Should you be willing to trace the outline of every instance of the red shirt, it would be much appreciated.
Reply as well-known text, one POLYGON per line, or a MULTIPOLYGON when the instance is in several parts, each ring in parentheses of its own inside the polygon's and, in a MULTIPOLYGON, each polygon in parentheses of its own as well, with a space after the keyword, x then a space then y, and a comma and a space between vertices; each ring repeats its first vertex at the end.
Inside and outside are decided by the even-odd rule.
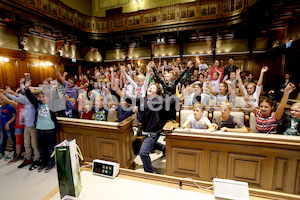
POLYGON ((25 127, 25 109, 23 105, 19 103, 17 105, 16 111, 17 109, 17 114, 15 124, 15 128, 22 129, 26 128, 25 127))

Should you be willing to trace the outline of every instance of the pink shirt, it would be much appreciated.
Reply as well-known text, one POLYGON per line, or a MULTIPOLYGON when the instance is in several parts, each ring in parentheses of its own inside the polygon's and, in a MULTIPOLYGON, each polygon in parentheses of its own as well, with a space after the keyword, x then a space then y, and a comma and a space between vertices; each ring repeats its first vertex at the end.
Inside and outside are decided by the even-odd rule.
MULTIPOLYGON (((211 74, 211 79, 212 79, 214 71, 216 71, 216 69, 214 66, 211 70, 210 76, 211 74)), ((220 82, 222 82, 222 79, 224 75, 224 68, 221 68, 221 71, 219 67, 219 71, 223 72, 222 73, 222 76, 220 82)), ((219 75, 218 74, 218 76, 219 76, 219 75)))

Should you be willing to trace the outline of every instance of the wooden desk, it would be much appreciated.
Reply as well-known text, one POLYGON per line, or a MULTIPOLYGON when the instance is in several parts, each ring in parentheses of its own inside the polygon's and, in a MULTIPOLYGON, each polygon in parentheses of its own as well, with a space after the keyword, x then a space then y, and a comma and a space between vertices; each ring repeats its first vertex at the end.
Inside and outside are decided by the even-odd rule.
POLYGON ((171 134, 167 134, 166 139, 166 171, 167 175, 181 177, 191 177, 199 180, 210 181, 215 177, 235 180, 248 182, 250 187, 294 194, 300 194, 300 137, 294 136, 272 135, 249 133, 224 133, 220 132, 206 133, 200 130, 192 130, 175 129, 171 134))
POLYGON ((70 140, 75 139, 83 154, 85 161, 92 161, 97 158, 98 159, 106 160, 120 163, 120 166, 126 168, 130 168, 133 163, 134 157, 132 144, 133 140, 132 123, 132 118, 128 118, 121 122, 104 122, 92 120, 74 119, 70 118, 58 117, 58 121, 60 125, 60 128, 58 133, 60 142, 66 139, 70 140))

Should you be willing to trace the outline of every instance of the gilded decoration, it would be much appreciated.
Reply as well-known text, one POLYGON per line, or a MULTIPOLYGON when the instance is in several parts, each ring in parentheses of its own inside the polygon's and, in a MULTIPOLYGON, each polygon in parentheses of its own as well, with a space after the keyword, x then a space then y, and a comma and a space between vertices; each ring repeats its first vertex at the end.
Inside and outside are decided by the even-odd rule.
POLYGON ((201 5, 200 10, 200 12, 201 16, 216 15, 217 15, 217 3, 213 3, 215 4, 209 4, 201 5))
POLYGON ((45 12, 50 14, 51 15, 57 16, 57 5, 55 3, 48 0, 42 0, 42 8, 45 12))
POLYGON ((164 21, 175 20, 176 16, 176 14, 175 7, 169 7, 165 9, 162 11, 162 21, 164 21))
POLYGON ((144 23, 146 24, 153 23, 157 22, 157 12, 152 12, 154 13, 148 13, 144 15, 144 23))
POLYGON ((104 30, 108 29, 108 25, 107 21, 96 21, 96 30, 104 30))
POLYGON ((223 1, 222 8, 222 12, 225 13, 231 12, 231 1, 229 0, 227 1, 223 1))
POLYGON ((78 26, 83 28, 86 29, 90 30, 91 28, 91 20, 87 19, 86 19, 83 17, 78 16, 78 26))
POLYGON ((128 26, 133 26, 141 24, 140 23, 140 16, 139 15, 137 16, 132 16, 128 17, 128 26))
POLYGON ((71 22, 69 23, 74 23, 74 17, 73 13, 64 8, 62 8, 62 18, 66 21, 71 22))
POLYGON ((36 0, 21 0, 21 1, 31 5, 35 7, 36 7, 36 0))
MULTIPOLYGON (((200 20, 199 16, 202 17, 219 18, 221 14, 233 14, 234 11, 246 8, 258 2, 258 0, 216 0, 208 2, 203 0, 199 3, 185 3, 175 4, 171 6, 164 6, 157 8, 141 11, 143 12, 128 14, 124 13, 114 19, 110 19, 105 17, 94 17, 82 14, 75 10, 56 0, 12 0, 15 2, 24 2, 22 5, 30 7, 34 6, 40 8, 38 12, 51 16, 55 19, 65 23, 77 25, 78 28, 87 31, 97 30, 106 32, 110 32, 114 29, 123 28, 134 29, 138 26, 152 24, 152 26, 156 26, 157 24, 169 22, 170 23, 178 23, 182 19, 194 18, 192 21, 200 20), (96 19, 95 21, 91 19, 96 19)), ((102 6, 115 5, 122 6, 122 4, 130 2, 128 0, 113 0, 109 1, 101 1, 102 6)))
POLYGON ((113 21, 113 28, 120 28, 124 26, 124 22, 123 24, 124 19, 123 21, 124 18, 115 18, 113 21))

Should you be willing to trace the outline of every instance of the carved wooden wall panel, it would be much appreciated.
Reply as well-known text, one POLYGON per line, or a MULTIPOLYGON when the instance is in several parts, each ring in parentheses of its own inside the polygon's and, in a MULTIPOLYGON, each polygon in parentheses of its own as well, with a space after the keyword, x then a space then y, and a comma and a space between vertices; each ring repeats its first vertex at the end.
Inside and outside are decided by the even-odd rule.
POLYGON ((273 189, 276 190, 283 191, 283 190, 285 186, 287 174, 288 160, 284 158, 275 158, 274 175, 274 184, 273 189))
POLYGON ((179 173, 179 174, 183 172, 191 174, 200 178, 202 177, 202 172, 200 163, 202 163, 203 156, 203 152, 200 150, 195 150, 178 148, 174 148, 172 153, 173 153, 174 158, 175 158, 173 163, 172 163, 174 166, 174 172, 172 173, 179 173))
POLYGON ((262 175, 265 171, 265 157, 259 156, 241 154, 229 153, 228 158, 229 156, 228 167, 228 174, 229 172, 228 178, 231 179, 248 182, 249 183, 254 184, 260 187, 262 187, 262 178, 261 180, 262 175))
POLYGON ((99 158, 99 159, 108 160, 118 162, 119 154, 119 146, 118 141, 107 139, 99 138, 98 137, 96 141, 97 143, 97 155, 101 156, 99 158))
POLYGON ((298 160, 297 162, 296 175, 297 173, 296 177, 296 181, 295 188, 294 187, 295 191, 295 194, 300 194, 300 160, 298 160))

